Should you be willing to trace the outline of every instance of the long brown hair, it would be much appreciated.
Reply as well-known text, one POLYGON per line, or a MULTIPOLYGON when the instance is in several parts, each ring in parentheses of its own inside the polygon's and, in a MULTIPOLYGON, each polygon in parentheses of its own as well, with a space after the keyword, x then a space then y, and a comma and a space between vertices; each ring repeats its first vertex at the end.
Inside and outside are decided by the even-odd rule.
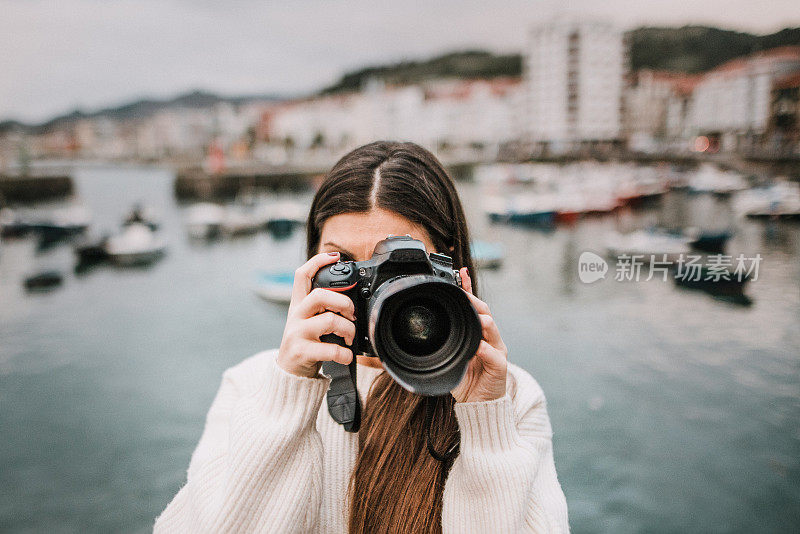
MULTIPOLYGON (((440 533, 444 483, 453 456, 444 452, 456 450, 460 438, 451 395, 429 398, 409 393, 383 372, 377 377, 370 389, 358 438, 359 450, 349 489, 349 530, 351 534, 374 533, 440 533)), ((469 235, 465 216, 453 182, 434 155, 416 144, 380 141, 357 148, 341 158, 325 177, 312 203, 307 225, 307 253, 309 258, 318 252, 321 230, 326 220, 338 214, 371 211, 374 207, 395 212, 425 229, 437 251, 452 256, 455 269, 466 266, 473 273, 469 235)), ((473 278, 473 292, 477 289, 473 278)))

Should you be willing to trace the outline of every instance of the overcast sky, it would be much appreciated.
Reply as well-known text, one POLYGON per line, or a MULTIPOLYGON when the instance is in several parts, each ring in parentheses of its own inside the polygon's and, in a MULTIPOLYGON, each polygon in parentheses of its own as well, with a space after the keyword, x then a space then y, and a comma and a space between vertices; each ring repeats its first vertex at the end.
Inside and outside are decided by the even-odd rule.
POLYGON ((370 64, 425 56, 469 47, 503 51, 522 51, 528 26, 563 12, 601 17, 627 29, 645 25, 704 24, 758 33, 770 33, 788 26, 800 26, 800 11, 797 0, 694 0, 690 1, 642 0, 542 0, 538 1, 410 0, 345 2, 333 0, 50 0, 0 0, 0 119, 13 118, 34 122, 78 108, 88 111, 142 97, 166 97, 197 88, 228 94, 276 93, 293 94, 312 91, 336 80, 344 71, 370 64))

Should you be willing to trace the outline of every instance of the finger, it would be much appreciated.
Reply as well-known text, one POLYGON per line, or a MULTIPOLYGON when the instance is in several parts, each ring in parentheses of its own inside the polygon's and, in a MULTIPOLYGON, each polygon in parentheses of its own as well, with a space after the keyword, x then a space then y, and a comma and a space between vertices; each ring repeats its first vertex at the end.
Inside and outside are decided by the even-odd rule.
POLYGON ((324 266, 338 261, 340 256, 338 252, 329 252, 315 255, 295 271, 292 294, 292 302, 297 303, 311 291, 311 282, 315 274, 324 266))
POLYGON ((331 343, 310 342, 302 348, 303 357, 312 363, 316 362, 331 361, 346 365, 352 361, 353 354, 351 349, 347 348, 331 343))
POLYGON ((497 349, 504 349, 504 344, 500 335, 499 330, 492 316, 485 314, 479 314, 479 318, 481 323, 482 329, 483 339, 487 341, 492 346, 497 349))
POLYGON ((472 294, 467 291, 467 296, 475 309, 479 314, 484 314, 491 315, 491 313, 488 304, 479 299, 472 294))
POLYGON ((351 298, 337 292, 322 288, 315 288, 305 297, 298 303, 296 308, 293 312, 295 316, 305 319, 324 312, 329 311, 341 314, 353 321, 356 321, 354 304, 351 298))
POLYGON ((462 283, 462 288, 470 294, 474 294, 473 291, 472 281, 468 271, 468 267, 462 267, 459 271, 462 283))
POLYGON ((356 330, 354 323, 335 313, 331 312, 325 312, 303 321, 303 334, 306 339, 317 340, 322 336, 326 334, 334 334, 345 339, 346 345, 352 345, 355 336, 356 330))
POLYGON ((487 342, 485 340, 481 340, 477 351, 475 357, 480 363, 484 371, 491 372, 498 372, 504 369, 506 364, 507 358, 505 351, 501 351, 493 347, 487 342))

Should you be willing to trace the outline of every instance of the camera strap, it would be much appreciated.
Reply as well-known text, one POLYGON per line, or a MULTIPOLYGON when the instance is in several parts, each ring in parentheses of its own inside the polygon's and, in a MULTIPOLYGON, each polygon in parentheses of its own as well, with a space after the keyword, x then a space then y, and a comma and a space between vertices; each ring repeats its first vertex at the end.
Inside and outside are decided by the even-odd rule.
POLYGON ((356 387, 356 358, 354 354, 351 363, 347 365, 341 364, 331 361, 322 362, 323 373, 331 377, 331 382, 326 396, 329 413, 336 422, 342 425, 347 432, 358 432, 361 421, 361 402, 356 387))

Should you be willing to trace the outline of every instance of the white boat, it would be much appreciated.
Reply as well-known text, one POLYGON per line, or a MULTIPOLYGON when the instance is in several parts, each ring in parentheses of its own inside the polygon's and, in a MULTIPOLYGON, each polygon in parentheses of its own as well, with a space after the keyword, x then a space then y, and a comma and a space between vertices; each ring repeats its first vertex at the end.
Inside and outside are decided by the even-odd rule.
POLYGON ((503 248, 499 243, 480 241, 471 241, 471 253, 474 265, 479 269, 497 269, 502 265, 505 255, 503 248))
POLYGON ((744 190, 748 188, 748 184, 740 174, 730 171, 722 171, 712 164, 704 163, 700 167, 689 179, 689 191, 695 193, 713 193, 719 195, 727 195, 735 192, 744 190))
POLYGON ((197 239, 208 239, 216 237, 220 234, 222 223, 225 217, 225 210, 220 206, 210 203, 199 203, 189 208, 187 216, 187 227, 190 237, 197 239))
POLYGON ((220 225, 220 229, 223 234, 230 237, 254 234, 260 229, 263 224, 259 218, 251 211, 235 207, 232 207, 226 210, 220 225))
POLYGON ((280 236, 284 236, 290 234, 295 227, 305 225, 308 213, 308 206, 304 205, 300 203, 286 200, 277 203, 269 207, 266 217, 266 227, 273 235, 280 236))
POLYGON ((580 197, 580 205, 581 213, 588 214, 607 214, 619 208, 621 204, 619 199, 615 193, 606 189, 600 188, 594 188, 582 192, 580 197))
POLYGON ((787 219, 800 219, 800 184, 789 182, 780 182, 769 187, 750 190, 740 194, 734 201, 734 208, 739 215, 752 218, 787 219))
POLYGON ((10 208, 2 208, 0 211, 0 237, 22 237, 28 234, 31 230, 29 223, 22 219, 19 214, 10 208))
POLYGON ((52 218, 54 223, 60 226, 86 230, 91 223, 92 219, 90 211, 85 206, 79 205, 72 205, 55 211, 54 210, 52 218))
POLYGON ((621 181, 617 186, 616 195, 620 203, 625 204, 636 204, 643 201, 656 198, 660 198, 667 190, 665 183, 657 176, 651 173, 640 173, 626 180, 621 181))
POLYGON ((294 272, 259 272, 257 275, 257 281, 253 291, 261 298, 269 302, 284 304, 289 304, 291 300, 294 276, 294 272))
POLYGON ((485 200, 485 211, 492 222, 549 227, 554 224, 557 212, 557 199, 555 195, 548 193, 543 194, 532 194, 502 197, 490 197, 485 200))
POLYGON ((606 249, 608 256, 618 258, 623 255, 630 256, 642 256, 638 260, 644 263, 649 263, 652 256, 655 261, 663 261, 666 254, 666 261, 675 262, 683 255, 687 254, 691 251, 690 238, 652 231, 638 230, 628 234, 622 234, 618 232, 613 232, 606 237, 606 249))
POLYGON ((27 230, 39 236, 38 248, 42 250, 82 233, 88 228, 91 222, 91 213, 84 207, 77 204, 42 214, 31 219, 25 226, 27 230))
POLYGON ((110 237, 105 244, 105 249, 110 260, 116 264, 125 266, 138 265, 143 265, 151 263, 163 255, 166 247, 164 241, 146 225, 141 223, 133 223, 126 226, 120 234, 110 237))

